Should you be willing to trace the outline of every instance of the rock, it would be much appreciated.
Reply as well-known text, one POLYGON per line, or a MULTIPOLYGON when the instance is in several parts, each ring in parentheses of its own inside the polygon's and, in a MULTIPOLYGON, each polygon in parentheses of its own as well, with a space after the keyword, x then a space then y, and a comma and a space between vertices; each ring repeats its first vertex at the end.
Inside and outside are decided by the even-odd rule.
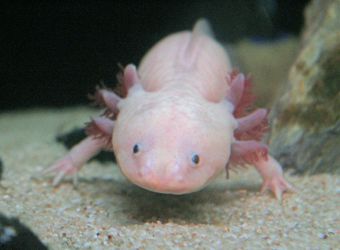
POLYGON ((294 64, 290 70, 287 89, 275 106, 273 111, 272 128, 269 138, 271 145, 272 154, 281 162, 284 167, 292 167, 299 173, 312 173, 327 172, 340 173, 340 155, 339 151, 340 141, 340 43, 340 0, 331 0, 319 1, 315 0, 305 9, 305 28, 301 40, 301 49, 294 64))
POLYGON ((0 157, 0 180, 2 179, 3 167, 4 169, 3 165, 3 163, 0 157))

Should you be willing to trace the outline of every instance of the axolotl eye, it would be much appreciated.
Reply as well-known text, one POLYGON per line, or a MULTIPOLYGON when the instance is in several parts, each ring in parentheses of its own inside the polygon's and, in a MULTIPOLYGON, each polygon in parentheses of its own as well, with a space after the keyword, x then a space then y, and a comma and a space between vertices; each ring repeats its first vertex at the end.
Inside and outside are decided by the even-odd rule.
POLYGON ((136 154, 140 151, 140 145, 139 144, 135 144, 133 147, 133 153, 136 154))
POLYGON ((200 161, 200 158, 198 154, 193 154, 191 159, 192 163, 195 163, 193 164, 198 165, 200 161))

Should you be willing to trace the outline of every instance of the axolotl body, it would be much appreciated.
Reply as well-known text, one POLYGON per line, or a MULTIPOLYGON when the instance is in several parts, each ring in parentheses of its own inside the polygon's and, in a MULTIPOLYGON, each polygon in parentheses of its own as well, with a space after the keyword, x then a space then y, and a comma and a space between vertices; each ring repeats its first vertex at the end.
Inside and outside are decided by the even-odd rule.
POLYGON ((268 147, 260 141, 267 128, 267 118, 268 112, 264 109, 256 109, 251 112, 248 111, 252 101, 250 90, 250 79, 232 69, 227 52, 213 37, 208 22, 200 19, 191 31, 180 32, 167 36, 155 45, 143 58, 138 69, 132 64, 127 65, 122 71, 121 82, 126 92, 123 98, 108 89, 98 89, 95 95, 95 100, 106 108, 105 116, 94 118, 87 129, 89 136, 71 149, 69 153, 50 167, 46 172, 55 172, 54 185, 58 184, 65 175, 76 175, 80 168, 93 156, 103 149, 112 149, 122 172, 130 181, 141 187, 155 192, 177 194, 183 194, 200 190, 222 172, 238 165, 254 165, 263 178, 262 190, 270 189, 279 200, 283 192, 293 188, 283 177, 281 166, 268 152, 268 147))

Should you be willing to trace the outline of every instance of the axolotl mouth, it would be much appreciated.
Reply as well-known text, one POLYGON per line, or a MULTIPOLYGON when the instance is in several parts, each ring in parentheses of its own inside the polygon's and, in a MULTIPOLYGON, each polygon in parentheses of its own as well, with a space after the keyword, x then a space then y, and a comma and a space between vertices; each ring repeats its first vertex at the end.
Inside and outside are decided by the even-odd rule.
POLYGON ((136 185, 147 190, 154 192, 168 194, 179 194, 177 195, 189 193, 193 192, 191 190, 189 191, 182 183, 182 185, 178 183, 170 181, 167 183, 166 183, 162 180, 152 180, 154 181, 145 182, 141 182, 139 183, 135 182, 136 185))
POLYGON ((195 190, 192 190, 192 187, 188 187, 188 183, 185 182, 184 179, 179 178, 175 177, 168 177, 164 176, 160 177, 156 177, 152 175, 148 175, 150 176, 144 176, 144 177, 133 181, 133 183, 140 187, 153 192, 168 194, 179 194, 177 195, 189 193, 196 191, 204 187, 195 188, 195 190))

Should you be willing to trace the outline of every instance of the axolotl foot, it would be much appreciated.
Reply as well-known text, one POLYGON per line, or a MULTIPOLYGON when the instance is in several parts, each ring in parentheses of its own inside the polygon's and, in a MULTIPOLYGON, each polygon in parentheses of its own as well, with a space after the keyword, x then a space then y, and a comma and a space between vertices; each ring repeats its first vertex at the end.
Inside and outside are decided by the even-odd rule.
POLYGON ((255 163, 255 166, 261 175, 263 179, 263 183, 261 188, 261 192, 266 192, 264 191, 268 190, 272 191, 276 198, 280 201, 281 201, 283 193, 288 191, 289 192, 295 192, 296 190, 292 185, 285 180, 283 174, 282 169, 280 165, 274 158, 269 155, 267 159, 262 159, 255 163))
POLYGON ((268 190, 272 191, 277 200, 279 200, 279 202, 282 198, 282 194, 285 192, 294 192, 296 191, 294 187, 289 183, 285 180, 283 176, 278 176, 270 179, 264 180, 261 187, 261 192, 263 193, 268 190))
POLYGON ((67 155, 57 161, 52 165, 48 168, 43 171, 42 174, 45 175, 51 174, 55 174, 54 178, 53 179, 53 186, 55 186, 59 185, 62 179, 66 176, 72 176, 73 180, 73 185, 76 186, 77 184, 77 174, 80 169, 80 167, 75 166, 70 155, 67 155))

